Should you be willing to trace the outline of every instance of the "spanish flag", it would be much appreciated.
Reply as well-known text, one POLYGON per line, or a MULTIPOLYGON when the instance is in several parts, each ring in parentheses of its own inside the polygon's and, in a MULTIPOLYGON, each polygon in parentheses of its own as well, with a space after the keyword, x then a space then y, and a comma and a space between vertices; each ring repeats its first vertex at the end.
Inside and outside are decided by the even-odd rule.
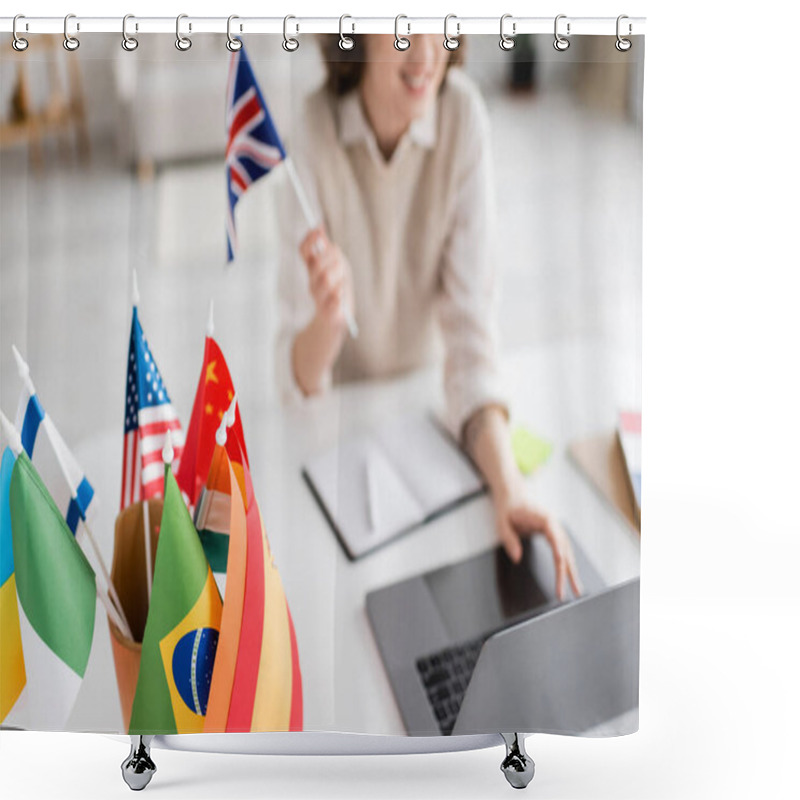
POLYGON ((229 430, 226 446, 216 445, 206 490, 229 495, 229 522, 230 544, 225 602, 216 665, 212 680, 205 732, 302 731, 302 682, 295 631, 281 580, 270 550, 259 509, 254 496, 249 470, 243 462, 243 450, 234 432, 229 430))
POLYGON ((150 606, 143 639, 141 664, 129 729, 130 734, 199 733, 203 731, 220 632, 222 602, 208 562, 171 469, 166 465, 164 502, 154 573, 150 606))

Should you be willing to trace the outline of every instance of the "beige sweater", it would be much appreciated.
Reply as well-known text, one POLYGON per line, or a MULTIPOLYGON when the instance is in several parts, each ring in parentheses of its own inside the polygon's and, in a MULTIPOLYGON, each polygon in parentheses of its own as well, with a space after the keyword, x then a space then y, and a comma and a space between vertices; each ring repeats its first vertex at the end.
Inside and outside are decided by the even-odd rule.
MULTIPOLYGON (((357 90, 337 99, 323 88, 308 97, 289 150, 304 185, 332 240, 339 245, 351 265, 355 299, 353 312, 361 333, 356 339, 347 338, 326 384, 368 377, 389 377, 442 359, 448 422, 456 432, 473 412, 489 402, 504 404, 498 381, 493 317, 497 263, 492 241, 494 207, 487 112, 476 86, 457 67, 448 72, 443 88, 426 115, 413 123, 388 162, 382 156, 362 108, 357 90)), ((311 319, 315 310, 308 288, 307 271, 297 249, 308 229, 290 184, 286 180, 281 222, 282 245, 279 284, 278 383, 286 401, 303 401, 291 367, 291 347, 296 335, 311 319)))

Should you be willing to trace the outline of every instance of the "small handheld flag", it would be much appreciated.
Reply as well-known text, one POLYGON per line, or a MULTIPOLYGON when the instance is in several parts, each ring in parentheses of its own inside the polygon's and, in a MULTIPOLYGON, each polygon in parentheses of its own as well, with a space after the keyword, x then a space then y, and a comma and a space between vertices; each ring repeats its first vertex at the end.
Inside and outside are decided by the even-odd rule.
POLYGON ((227 98, 227 112, 226 116, 227 144, 225 156, 228 194, 227 237, 228 262, 233 261, 236 255, 237 245, 234 211, 239 199, 254 182, 265 175, 287 156, 256 80, 244 46, 231 54, 227 98))
POLYGON ((11 345, 23 385, 18 406, 16 426, 20 432, 23 448, 36 467, 62 512, 70 530, 75 536, 80 520, 90 518, 96 507, 93 501, 95 497, 94 489, 43 407, 32 383, 29 368, 16 347, 11 345), (37 446, 42 438, 46 440, 37 446), (47 435, 40 438, 42 432, 47 435))
POLYGON ((18 408, 16 428, 20 431, 20 443, 65 519, 67 525, 85 553, 87 540, 91 548, 102 579, 98 591, 101 600, 122 631, 129 631, 124 612, 101 552, 92 530, 93 520, 97 507, 95 492, 77 461, 58 431, 52 419, 42 406, 30 375, 29 367, 13 344, 12 349, 23 385, 18 408))
MULTIPOLYGON (((215 516, 230 537, 228 556, 226 590, 215 669, 210 690, 205 732, 293 731, 303 729, 302 679, 295 631, 285 592, 267 540, 262 518, 255 498, 248 468, 241 460, 242 451, 232 430, 225 431, 221 426, 201 507, 209 500, 208 517, 215 516)), ((232 409, 226 421, 232 424, 232 409)))
POLYGON ((141 664, 129 727, 129 733, 199 733, 203 731, 219 634, 222 604, 212 573, 171 469, 167 464, 164 471, 164 500, 150 606, 143 638, 141 664))
MULTIPOLYGON (((235 394, 233 383, 225 358, 218 344, 210 334, 206 337, 204 357, 180 466, 176 473, 178 485, 188 498, 190 508, 195 506, 208 476, 215 444, 215 435, 235 394)), ((234 429, 244 449, 244 438, 240 416, 236 417, 234 429)), ((247 460, 246 449, 244 455, 247 460)))
MULTIPOLYGON (((253 182, 267 174, 274 166, 283 161, 309 229, 317 227, 318 223, 291 158, 287 156, 266 104, 243 45, 231 55, 228 84, 226 122, 228 138, 226 153, 226 167, 228 194, 227 232, 228 262, 234 261, 237 248, 234 209, 239 199, 253 182)), ((358 326, 349 307, 344 306, 344 316, 351 338, 358 338, 358 326)))
POLYGON ((19 622, 25 660, 27 705, 26 710, 27 726, 34 729, 63 729, 72 709, 88 663, 94 634, 96 585, 93 571, 24 450, 18 454, 12 470, 9 493, 14 565, 19 603, 19 622))
POLYGON ((138 500, 161 496, 163 492, 164 472, 161 453, 167 431, 171 430, 177 468, 183 448, 184 438, 180 423, 139 321, 138 309, 135 304, 133 308, 127 370, 122 479, 120 505, 121 509, 138 500))

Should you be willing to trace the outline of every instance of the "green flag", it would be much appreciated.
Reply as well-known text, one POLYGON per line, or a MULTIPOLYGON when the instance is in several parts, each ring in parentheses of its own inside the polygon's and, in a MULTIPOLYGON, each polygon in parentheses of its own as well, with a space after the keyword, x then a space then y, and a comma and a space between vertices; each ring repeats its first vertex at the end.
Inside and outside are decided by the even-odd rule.
POLYGON ((94 630, 96 599, 95 575, 63 517, 26 454, 21 451, 16 460, 11 477, 9 496, 16 584, 20 607, 20 629, 27 677, 26 724, 33 729, 63 729, 72 708, 89 660, 94 630))
POLYGON ((154 572, 150 606, 143 639, 141 663, 129 729, 130 734, 202 733, 221 619, 222 602, 202 546, 171 470, 167 468, 165 474, 165 495, 154 572))

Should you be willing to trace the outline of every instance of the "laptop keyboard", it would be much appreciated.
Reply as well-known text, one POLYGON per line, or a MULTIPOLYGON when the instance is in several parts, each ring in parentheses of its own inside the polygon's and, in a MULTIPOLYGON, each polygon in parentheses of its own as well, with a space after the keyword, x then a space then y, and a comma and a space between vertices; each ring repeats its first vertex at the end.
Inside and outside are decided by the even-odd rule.
POLYGON ((445 735, 451 734, 470 680, 486 637, 483 636, 474 640, 449 647, 430 655, 417 659, 416 666, 441 732, 445 735))

